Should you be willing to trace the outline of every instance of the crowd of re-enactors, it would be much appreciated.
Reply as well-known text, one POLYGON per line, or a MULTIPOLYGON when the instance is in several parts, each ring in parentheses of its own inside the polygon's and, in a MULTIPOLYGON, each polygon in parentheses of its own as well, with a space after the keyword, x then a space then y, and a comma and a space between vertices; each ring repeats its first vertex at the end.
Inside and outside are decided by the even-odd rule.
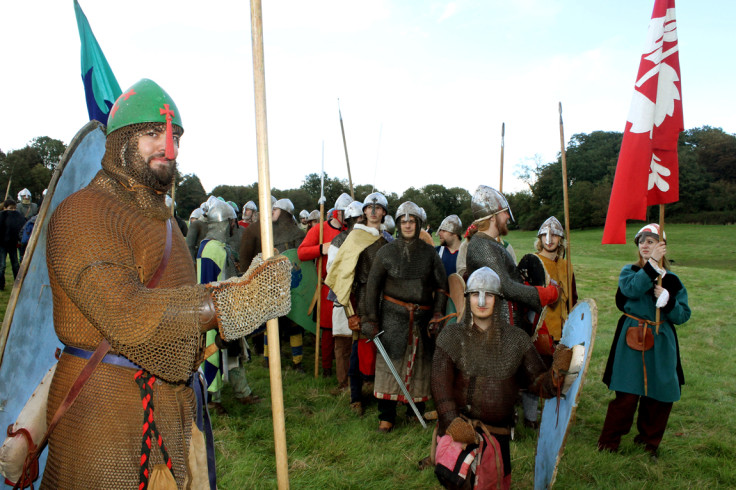
MULTIPOLYGON (((378 431, 385 434, 417 422, 418 415, 435 426, 429 457, 419 462, 420 469, 433 468, 440 482, 448 488, 508 488, 511 483, 510 445, 518 419, 528 428, 539 430, 541 399, 555 397, 571 376, 572 347, 560 344, 566 319, 578 300, 575 276, 568 277, 565 232, 559 220, 551 216, 540 225, 534 245, 536 252, 517 259, 512 245, 504 239, 513 216, 504 195, 490 187, 480 185, 470 201, 474 222, 465 228, 457 215, 447 216, 436 230, 440 245, 435 246, 425 211, 413 202, 404 202, 392 213, 383 194, 373 191, 361 203, 342 193, 321 222, 319 210, 296 212, 291 200, 271 198, 274 248, 279 253, 296 248, 298 259, 321 264, 322 290, 315 292, 309 315, 319 326, 321 377, 336 380, 331 393, 347 403, 356 416, 363 416, 367 403, 377 403, 378 431), (404 418, 397 415, 399 405, 407 408, 404 418), (427 410, 427 401, 433 400, 435 410, 427 410), (319 320, 314 304, 319 294, 319 320)), ((666 264, 666 237, 660 237, 658 224, 649 224, 634 236, 639 258, 621 271, 615 305, 622 311, 603 379, 616 396, 610 403, 598 444, 598 450, 617 452, 622 436, 630 431, 638 407, 636 442, 656 461, 673 402, 678 400, 683 379, 675 326, 689 319, 686 289, 666 264), (657 308, 662 320, 655 322, 657 308)), ((211 196, 182 227, 202 285, 244 272, 261 248, 259 210, 252 200, 241 208, 235 203, 211 196)), ((262 355, 264 366, 268 366, 268 341, 263 327, 246 340, 228 343, 204 362, 210 411, 227 415, 220 396, 223 383, 231 383, 235 399, 245 405, 261 401, 248 384, 244 363, 253 354, 262 355)), ((304 373, 302 360, 303 328, 287 317, 280 317, 278 331, 291 348, 291 369, 304 373)), ((213 330, 207 343, 217 341, 213 330)))

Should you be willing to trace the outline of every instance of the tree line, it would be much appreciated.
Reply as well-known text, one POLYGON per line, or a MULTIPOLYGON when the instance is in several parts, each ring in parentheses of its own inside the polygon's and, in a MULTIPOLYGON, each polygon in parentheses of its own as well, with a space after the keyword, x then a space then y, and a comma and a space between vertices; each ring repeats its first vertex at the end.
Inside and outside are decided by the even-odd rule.
MULTIPOLYGON (((680 201, 667 205, 666 218, 668 222, 727 224, 736 222, 736 136, 720 129, 704 126, 687 130, 680 134, 678 146, 679 161, 680 201)), ((600 227, 604 224, 623 133, 595 131, 588 134, 583 133, 572 135, 566 153, 569 187, 568 191, 571 228, 600 227)), ((516 226, 522 229, 535 229, 550 215, 563 219, 563 201, 561 159, 559 155, 555 161, 544 163, 537 159, 533 165, 526 166, 520 176, 529 189, 506 195, 516 220, 516 226)), ((4 153, 0 149, 0 189, 5 190, 11 180, 10 198, 23 188, 28 188, 37 202, 50 180, 53 169, 65 150, 64 142, 44 136, 35 138, 25 148, 4 153)), ((459 187, 447 188, 439 184, 431 184, 420 188, 410 187, 401 194, 383 192, 388 201, 390 211, 394 212, 400 203, 409 200, 424 208, 432 227, 436 228, 446 216, 456 213, 467 227, 472 221, 470 191, 459 187)), ((207 193, 196 174, 177 174, 176 198, 179 216, 185 218, 210 195, 220 196, 241 206, 249 200, 258 201, 258 182, 246 186, 218 185, 207 193)), ((300 187, 293 189, 272 189, 272 195, 278 198, 290 198, 297 211, 315 209, 320 195, 320 174, 312 173, 305 177, 300 187)), ((342 192, 351 193, 347 180, 325 175, 324 184, 327 209, 342 192)), ((363 201, 374 189, 371 185, 354 185, 354 199, 363 201)), ((658 219, 657 211, 652 207, 650 220, 658 219)))

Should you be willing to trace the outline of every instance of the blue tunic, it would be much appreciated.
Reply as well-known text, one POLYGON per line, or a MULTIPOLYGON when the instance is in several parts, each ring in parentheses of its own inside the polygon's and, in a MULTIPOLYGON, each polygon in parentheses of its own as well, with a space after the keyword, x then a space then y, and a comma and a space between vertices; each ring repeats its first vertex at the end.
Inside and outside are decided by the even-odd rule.
MULTIPOLYGON (((647 389, 646 396, 662 402, 673 402, 680 399, 681 385, 684 381, 679 363, 679 349, 676 332, 673 326, 685 323, 690 317, 691 311, 688 305, 687 291, 678 278, 668 271, 662 283, 671 295, 666 307, 661 308, 659 334, 656 333, 656 327, 648 326, 654 337, 654 347, 644 353, 644 362, 642 362, 642 352, 630 348, 626 343, 626 332, 630 326, 637 326, 638 322, 630 317, 622 317, 614 339, 604 381, 610 375, 609 389, 644 396, 644 363, 646 363, 647 389)), ((654 290, 658 273, 647 263, 644 268, 633 265, 627 265, 622 269, 619 280, 618 304, 622 311, 641 319, 654 321, 656 312, 654 290)))

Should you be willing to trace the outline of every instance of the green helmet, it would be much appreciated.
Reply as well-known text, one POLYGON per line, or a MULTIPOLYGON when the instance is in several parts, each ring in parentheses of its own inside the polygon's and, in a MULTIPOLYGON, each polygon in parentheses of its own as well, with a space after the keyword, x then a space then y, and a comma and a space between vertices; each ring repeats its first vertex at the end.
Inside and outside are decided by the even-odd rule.
POLYGON ((121 95, 116 101, 109 114, 107 130, 108 135, 117 129, 134 124, 151 122, 156 123, 172 123, 183 129, 180 114, 172 98, 156 83, 149 79, 141 79, 121 95))

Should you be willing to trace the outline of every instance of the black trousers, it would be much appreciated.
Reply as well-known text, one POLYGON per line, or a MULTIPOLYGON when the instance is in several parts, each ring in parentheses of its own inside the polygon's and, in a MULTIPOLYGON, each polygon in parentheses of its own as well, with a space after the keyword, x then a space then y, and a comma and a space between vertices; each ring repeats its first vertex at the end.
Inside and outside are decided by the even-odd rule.
POLYGON ((661 402, 651 398, 617 391, 616 398, 609 403, 605 421, 598 443, 598 448, 602 450, 617 451, 622 437, 630 431, 638 405, 637 428, 638 434, 635 438, 635 442, 644 445, 646 450, 650 452, 655 452, 662 440, 673 404, 672 402, 661 402))
MULTIPOLYGON (((398 401, 378 399, 378 409, 379 413, 378 417, 380 421, 385 421, 395 425, 398 401)), ((421 415, 423 415, 425 410, 426 402, 414 402, 421 415)), ((408 420, 415 415, 411 407, 408 403, 406 404, 407 410, 406 415, 408 420)))

